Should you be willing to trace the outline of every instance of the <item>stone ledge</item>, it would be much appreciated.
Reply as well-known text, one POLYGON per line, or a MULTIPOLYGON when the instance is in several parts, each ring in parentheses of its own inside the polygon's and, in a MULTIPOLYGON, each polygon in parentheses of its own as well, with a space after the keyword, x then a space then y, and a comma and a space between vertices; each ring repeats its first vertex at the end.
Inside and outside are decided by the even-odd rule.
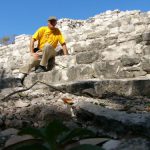
POLYGON ((129 132, 133 134, 140 135, 148 137, 150 137, 150 123, 149 121, 150 117, 149 113, 134 113, 128 114, 127 112, 121 111, 112 110, 107 108, 103 108, 103 107, 86 102, 87 103, 81 102, 79 102, 76 106, 76 110, 77 116, 85 121, 90 121, 94 123, 105 130, 110 131, 116 132, 117 134, 122 135, 128 134, 129 132))
POLYGON ((99 97, 103 97, 107 96, 116 95, 128 97, 142 96, 146 96, 149 97, 150 95, 150 79, 144 79, 136 78, 134 79, 107 79, 103 80, 95 79, 91 80, 77 81, 69 83, 69 82, 64 84, 60 84, 57 86, 61 87, 67 91, 67 92, 74 93, 81 95, 87 94, 92 96, 99 97), (88 90, 92 92, 85 92, 85 90, 88 90), (94 96, 93 94, 94 92, 94 96))
POLYGON ((56 76, 50 72, 51 73, 46 72, 48 73, 38 74, 38 77, 36 74, 30 75, 29 76, 25 81, 25 85, 28 86, 32 85, 34 83, 38 80, 42 81, 48 84, 51 84, 65 90, 67 92, 75 94, 82 95, 86 94, 97 97, 105 97, 113 95, 117 95, 121 96, 130 97, 143 96, 150 97, 150 78, 140 78, 120 79, 105 79, 101 80, 96 78, 94 79, 81 80, 69 81, 56 81, 56 76))

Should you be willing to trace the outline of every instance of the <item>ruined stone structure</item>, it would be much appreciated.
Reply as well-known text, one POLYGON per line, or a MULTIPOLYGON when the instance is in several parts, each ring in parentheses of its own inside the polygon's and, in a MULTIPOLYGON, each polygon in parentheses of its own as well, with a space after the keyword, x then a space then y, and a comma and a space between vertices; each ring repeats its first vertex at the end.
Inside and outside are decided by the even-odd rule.
MULTIPOLYGON (((59 19, 58 26, 65 36, 70 55, 64 56, 62 55, 56 56, 54 68, 47 72, 35 74, 34 69, 26 78, 24 83, 26 87, 33 85, 37 80, 46 83, 47 85, 37 84, 31 89, 25 92, 8 97, 7 101, 1 101, 0 110, 0 127, 11 128, 22 128, 25 124, 37 127, 42 126, 45 120, 50 120, 55 117, 61 118, 73 117, 70 114, 70 107, 63 102, 61 98, 68 97, 72 99, 77 118, 83 119, 83 124, 99 133, 101 136, 106 135, 113 139, 102 145, 105 150, 143 149, 148 150, 150 144, 148 140, 150 136, 150 124, 149 120, 150 102, 150 19, 150 12, 132 11, 123 11, 116 10, 112 11, 107 11, 85 20, 59 19), (54 85, 65 92, 52 91, 48 85, 54 85), (96 123, 96 127, 93 128, 94 123, 96 123), (89 124, 90 120, 93 123, 89 124)), ((15 90, 13 84, 13 79, 19 72, 19 68, 27 62, 30 56, 29 50, 29 46, 31 35, 24 34, 15 37, 15 44, 0 47, 0 98, 4 97, 15 90)), ((13 136, 12 129, 6 132, 0 131, 0 140, 4 138, 4 133, 9 131, 13 136)), ((58 46, 56 50, 58 51, 62 48, 58 46)))
MULTIPOLYGON (((108 11, 104 13, 97 15, 86 20, 79 20, 63 19, 59 20, 58 25, 61 31, 64 33, 68 47, 70 55, 66 57, 67 56, 56 56, 56 65, 54 69, 42 75, 40 75, 40 79, 44 78, 50 82, 55 82, 74 81, 78 80, 98 78, 99 79, 122 78, 149 77, 150 69, 150 62, 149 58, 150 52, 150 12, 130 11, 120 12, 118 9, 113 11, 108 11)), ((31 36, 26 34, 15 37, 15 44, 0 47, 0 68, 5 70, 7 75, 14 75, 18 73, 18 68, 27 62, 29 58, 29 40, 31 36)))

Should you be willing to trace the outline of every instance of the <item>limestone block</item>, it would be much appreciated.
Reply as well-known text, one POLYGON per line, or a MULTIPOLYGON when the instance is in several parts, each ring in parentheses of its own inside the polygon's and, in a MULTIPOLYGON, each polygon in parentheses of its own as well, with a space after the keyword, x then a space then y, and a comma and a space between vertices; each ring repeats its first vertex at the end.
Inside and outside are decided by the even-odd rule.
POLYGON ((139 44, 138 43, 135 47, 135 53, 138 54, 142 54, 143 50, 143 45, 139 44))
POLYGON ((132 56, 128 57, 130 56, 124 55, 121 57, 121 62, 123 66, 132 66, 137 64, 140 63, 140 58, 135 56, 133 56, 131 57, 132 56))
POLYGON ((94 71, 91 65, 82 65, 80 75, 82 79, 89 79, 93 78, 94 72, 94 71))
MULTIPOLYGON (((117 41, 118 36, 117 38, 117 36, 109 35, 106 37, 105 37, 103 46, 104 45, 108 46, 111 45, 116 45, 117 41)), ((103 48, 105 48, 104 46, 103 48)))
POLYGON ((111 24, 110 24, 106 27, 111 28, 116 28, 121 26, 121 22, 118 20, 114 20, 116 21, 112 21, 111 24))
POLYGON ((81 69, 79 66, 73 66, 69 68, 68 69, 67 76, 69 81, 73 81, 79 79, 80 79, 80 75, 81 69))
POLYGON ((119 46, 118 46, 121 52, 126 53, 130 56, 135 55, 135 51, 134 50, 136 45, 136 41, 134 40, 130 40, 132 41, 127 41, 119 44, 119 46))
MULTIPOLYGON (((142 135, 145 137, 149 137, 149 133, 150 125, 149 120, 150 118, 149 113, 128 113, 124 111, 119 111, 102 107, 102 106, 91 104, 90 102, 84 103, 86 102, 79 102, 77 106, 76 105, 77 112, 77 116, 85 121, 91 121, 96 124, 99 128, 103 128, 106 131, 110 131, 114 132, 114 131, 118 134, 123 136, 124 135, 130 132, 131 133, 137 135, 137 134, 142 135), (117 129, 116 127, 117 125, 117 129)), ((130 141, 130 145, 128 148, 126 142, 126 147, 120 146, 120 148, 114 148, 120 150, 130 149, 130 150, 135 148, 136 149, 141 149, 146 148, 146 150, 148 150, 148 146, 149 144, 147 140, 147 142, 143 142, 137 141, 137 143, 133 142, 130 141), (134 148, 133 146, 132 148, 133 144, 134 143, 134 148), (140 142, 141 144, 138 143, 140 142), (142 147, 141 145, 142 143, 142 147)), ((124 88, 124 90, 129 90, 125 88, 131 85, 123 84, 122 88, 124 88)), ((115 83, 117 82, 114 82, 114 86, 115 88, 115 83)))
POLYGON ((143 77, 148 73, 145 71, 141 70, 139 71, 135 71, 134 70, 133 75, 136 79, 136 77, 144 76, 143 77))
POLYGON ((74 56, 69 55, 67 56, 59 56, 55 57, 55 63, 59 66, 61 67, 59 68, 67 68, 73 66, 77 65, 76 64, 76 57, 74 56))
POLYGON ((88 52, 78 53, 76 56, 76 60, 78 64, 87 64, 91 63, 95 61, 99 58, 99 53, 96 51, 90 51, 92 52, 88 52))
POLYGON ((148 54, 148 57, 143 57, 143 60, 141 66, 142 64, 142 69, 147 72, 150 73, 150 59, 148 54))
POLYGON ((67 69, 62 69, 61 72, 62 76, 61 74, 61 80, 64 81, 68 81, 69 79, 67 75, 67 69))
POLYGON ((97 19, 95 19, 93 23, 95 25, 101 25, 103 22, 103 20, 99 18, 97 19))
POLYGON ((108 32, 108 30, 100 30, 102 31, 97 31, 93 33, 93 32, 87 35, 87 39, 92 39, 99 38, 107 34, 108 32))
POLYGON ((150 33, 148 31, 147 33, 143 33, 142 36, 143 41, 150 41, 150 33))
POLYGON ((128 33, 136 31, 135 30, 135 29, 134 25, 123 25, 119 28, 119 32, 124 33, 128 33))
POLYGON ((147 29, 147 27, 146 26, 142 24, 143 25, 136 25, 135 28, 136 33, 142 33, 146 31, 147 29))
POLYGON ((118 34, 119 32, 119 27, 114 27, 116 28, 111 28, 109 33, 112 34, 118 34))
POLYGON ((120 69, 121 63, 120 65, 120 61, 108 62, 110 61, 106 61, 104 62, 97 62, 93 64, 94 72, 95 72, 94 76, 100 78, 117 78, 119 69, 120 69))
POLYGON ((113 60, 111 61, 116 60, 120 58, 121 58, 121 56, 126 54, 129 52, 125 51, 123 50, 125 49, 123 49, 118 46, 117 46, 113 48, 106 48, 101 54, 102 60, 113 60))
POLYGON ((97 39, 90 41, 88 39, 86 43, 88 44, 84 47, 85 49, 85 51, 102 51, 107 45, 107 44, 104 40, 103 38, 98 38, 100 39, 97 39))
POLYGON ((142 50, 143 50, 144 55, 150 55, 150 46, 148 44, 147 46, 143 46, 142 50))
POLYGON ((115 94, 119 95, 130 96, 134 96, 141 95, 150 96, 149 92, 150 80, 142 79, 119 79, 115 80, 111 80, 101 81, 100 82, 95 84, 96 93, 100 95, 98 96, 103 96, 103 94, 117 93, 115 94))
POLYGON ((118 37, 117 42, 120 43, 125 42, 129 39, 127 39, 127 35, 123 34, 119 34, 118 37))
POLYGON ((131 24, 136 25, 140 25, 141 24, 140 19, 141 18, 132 18, 131 20, 131 24))
MULTIPOLYGON (((52 82, 60 82, 61 80, 61 78, 62 74, 60 70, 52 70, 52 82)), ((47 82, 46 79, 45 82, 47 82)))

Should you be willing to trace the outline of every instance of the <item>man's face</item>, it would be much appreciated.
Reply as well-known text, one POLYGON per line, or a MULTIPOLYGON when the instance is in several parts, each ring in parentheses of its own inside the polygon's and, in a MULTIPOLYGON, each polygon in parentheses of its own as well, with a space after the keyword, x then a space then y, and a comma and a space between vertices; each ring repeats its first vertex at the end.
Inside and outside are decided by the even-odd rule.
POLYGON ((49 21, 48 22, 48 27, 52 29, 55 28, 55 27, 57 23, 57 21, 55 20, 51 20, 49 21))

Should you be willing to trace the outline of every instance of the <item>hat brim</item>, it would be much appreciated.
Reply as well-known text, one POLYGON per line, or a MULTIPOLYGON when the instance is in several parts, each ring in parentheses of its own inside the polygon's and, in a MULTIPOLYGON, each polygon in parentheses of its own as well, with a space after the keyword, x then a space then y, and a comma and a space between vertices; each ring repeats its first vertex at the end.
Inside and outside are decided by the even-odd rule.
POLYGON ((48 19, 48 21, 52 21, 53 20, 57 21, 57 19, 48 19))

